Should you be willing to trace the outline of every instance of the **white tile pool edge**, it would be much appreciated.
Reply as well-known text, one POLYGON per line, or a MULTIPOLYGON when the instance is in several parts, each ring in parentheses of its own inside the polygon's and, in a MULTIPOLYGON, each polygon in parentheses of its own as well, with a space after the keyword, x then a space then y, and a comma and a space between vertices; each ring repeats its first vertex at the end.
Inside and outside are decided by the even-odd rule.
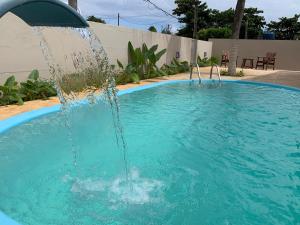
MULTIPOLYGON (((61 108, 60 103, 58 105, 47 107, 20 114, 12 117, 5 120, 0 121, 0 134, 5 132, 14 127, 20 125, 24 123, 32 120, 52 113, 59 112, 61 108)), ((151 84, 140 86, 119 91, 118 96, 135 92, 167 84, 187 82, 198 82, 198 80, 170 80, 168 81, 164 81, 158 82, 151 84)), ((300 92, 300 89, 298 88, 287 86, 269 83, 251 81, 235 80, 222 80, 223 83, 234 83, 250 85, 265 86, 284 89, 293 91, 300 92)), ((0 225, 21 225, 10 218, 6 215, 0 211, 0 225)), ((203 80, 203 83, 219 82, 217 81, 203 80)))

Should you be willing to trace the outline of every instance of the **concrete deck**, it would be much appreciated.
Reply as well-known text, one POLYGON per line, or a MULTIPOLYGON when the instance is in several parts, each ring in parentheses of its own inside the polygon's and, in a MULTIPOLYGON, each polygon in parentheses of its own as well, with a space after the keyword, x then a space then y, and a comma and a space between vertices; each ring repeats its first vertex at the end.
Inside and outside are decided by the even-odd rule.
MULTIPOLYGON (((265 82, 290 86, 296 87, 300 88, 300 71, 296 71, 270 70, 267 71, 246 69, 244 70, 245 76, 243 77, 237 77, 223 76, 222 79, 227 80, 245 80, 265 82)), ((55 97, 48 100, 40 100, 25 102, 23 106, 14 105, 4 106, 0 106, 0 121, 16 115, 22 113, 38 109, 44 107, 51 106, 59 104, 59 99, 55 97)), ((119 85, 117 88, 121 90, 144 85, 165 80, 180 80, 189 79, 189 73, 184 73, 186 74, 181 74, 163 77, 150 79, 141 81, 140 84, 133 84, 119 85)), ((201 76, 208 79, 209 75, 210 68, 206 67, 201 69, 201 76)), ((197 78, 196 73, 193 78, 197 78)))

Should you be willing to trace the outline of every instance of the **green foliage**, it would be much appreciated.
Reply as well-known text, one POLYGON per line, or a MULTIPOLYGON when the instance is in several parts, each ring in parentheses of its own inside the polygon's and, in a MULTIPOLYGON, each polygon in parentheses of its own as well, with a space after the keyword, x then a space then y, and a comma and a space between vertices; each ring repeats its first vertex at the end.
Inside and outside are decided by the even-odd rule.
POLYGON ((4 84, 5 85, 0 85, 0 105, 4 105, 15 104, 22 105, 24 101, 28 101, 38 99, 46 99, 57 94, 55 89, 53 83, 43 80, 39 79, 39 73, 37 70, 33 70, 30 74, 27 81, 23 82, 19 85, 14 76, 9 77, 4 84))
POLYGON ((230 38, 232 34, 232 30, 231 29, 227 27, 222 27, 224 28, 211 28, 203 29, 198 32, 198 38, 201 40, 206 40, 206 41, 211 38, 226 38, 224 39, 230 38))
POLYGON ((135 72, 139 75, 140 79, 146 79, 152 77, 153 74, 156 74, 158 69, 156 65, 157 63, 166 52, 166 49, 160 50, 162 51, 157 52, 158 49, 158 45, 154 45, 149 49, 145 43, 142 46, 142 48, 134 48, 131 42, 129 42, 128 45, 128 54, 129 62, 128 64, 135 69, 135 72))
POLYGON ((148 29, 148 31, 155 32, 157 32, 157 30, 155 26, 150 26, 148 29))
POLYGON ((268 26, 268 30, 275 33, 276 39, 285 40, 292 40, 296 38, 297 34, 299 34, 300 30, 300 21, 299 23, 300 14, 296 14, 295 16, 290 18, 284 17, 280 18, 278 22, 272 21, 266 26, 268 26))
MULTIPOLYGON (((248 38, 251 39, 257 39, 262 33, 263 29, 266 24, 265 18, 261 15, 264 11, 257 9, 259 8, 255 8, 249 7, 251 8, 245 8, 244 11, 244 15, 240 31, 240 38, 245 38, 246 20, 248 24, 248 38)), ((211 27, 218 28, 227 28, 231 30, 232 30, 232 26, 234 19, 234 10, 235 9, 231 8, 230 9, 223 11, 215 10, 211 10, 210 16, 211 20, 210 29, 211 27)), ((229 37, 225 37, 223 38, 227 38, 229 37)))
POLYGON ((180 73, 183 73, 189 71, 189 66, 188 62, 184 61, 185 62, 180 62, 174 58, 171 63, 172 64, 168 65, 164 64, 161 69, 161 70, 164 75, 172 75, 180 73))
POLYGON ((21 83, 20 93, 22 94, 24 102, 25 101, 29 101, 38 99, 42 99, 44 100, 50 98, 48 97, 56 96, 57 94, 53 84, 47 81, 42 80, 39 78, 39 74, 38 70, 33 70, 30 74, 27 81, 21 83))
POLYGON ((226 27, 231 29, 234 19, 234 10, 233 8, 229 8, 229 9, 222 11, 221 11, 214 9, 210 10, 210 22, 209 27, 219 28, 222 27, 226 27))
POLYGON ((118 59, 117 62, 117 63, 119 67, 121 70, 121 72, 116 75, 116 83, 119 84, 135 83, 139 83, 140 82, 140 78, 135 67, 131 64, 128 64, 125 68, 123 65, 118 59))
MULTIPOLYGON (((232 33, 232 27, 234 19, 234 9, 232 8, 222 11, 217 10, 213 9, 209 9, 207 5, 204 1, 197 1, 198 15, 199 13, 197 24, 198 24, 197 31, 202 32, 201 39, 206 40, 213 37, 220 38, 229 38, 228 35, 232 33), (223 37, 218 31, 221 27, 231 31, 229 32, 225 32, 223 37), (203 33, 204 31, 208 32, 213 36, 203 33), (214 28, 217 30, 210 30, 214 28)), ((194 20, 194 14, 195 0, 175 0, 175 4, 178 6, 173 10, 173 14, 179 17, 178 22, 184 25, 179 29, 177 34, 181 36, 191 37, 193 36, 194 20)), ((245 37, 246 20, 248 24, 248 38, 253 39, 259 38, 263 30, 266 23, 264 16, 262 15, 263 11, 256 8, 249 7, 251 8, 245 8, 244 15, 240 32, 240 39, 245 37)))
POLYGON ((16 81, 14 76, 10 76, 6 81, 4 85, 0 85, 0 104, 1 106, 11 104, 16 104, 21 105, 23 104, 22 95, 19 91, 19 87, 17 82, 16 81))
POLYGON ((87 21, 90 21, 100 23, 106 24, 106 21, 104 19, 93 16, 89 16, 87 19, 87 21))
POLYGON ((118 59, 117 62, 120 72, 116 76, 116 84, 139 83, 141 79, 145 79, 174 74, 181 73, 185 72, 189 70, 189 66, 188 62, 180 62, 174 58, 170 65, 164 65, 159 69, 156 64, 160 59, 166 52, 165 48, 157 53, 158 45, 154 45, 149 49, 144 43, 142 48, 137 48, 135 49, 132 45, 130 41, 128 44, 129 64, 125 67, 118 59))
POLYGON ((210 25, 210 11, 206 3, 201 1, 189 0, 175 0, 175 4, 178 6, 173 10, 173 15, 177 16, 179 18, 177 22, 182 23, 185 25, 180 29, 179 29, 177 34, 181 36, 190 37, 194 36, 193 35, 194 21, 194 14, 195 2, 197 5, 198 13, 197 30, 208 28, 210 25))
POLYGON ((107 67, 105 62, 103 62, 96 66, 91 66, 87 68, 81 70, 77 72, 63 75, 58 81, 60 87, 63 92, 64 93, 68 95, 72 94, 75 95, 81 94, 81 92, 89 91, 89 92, 98 90, 104 88, 104 86, 107 82, 108 76, 108 74, 113 73, 112 66, 107 67))
POLYGON ((264 13, 264 11, 257 8, 251 8, 253 7, 249 8, 245 8, 244 13, 243 21, 242 22, 240 33, 240 38, 245 38, 245 35, 246 23, 248 23, 248 30, 247 28, 248 35, 248 39, 257 39, 262 35, 264 27, 265 27, 266 23, 264 16, 260 15, 264 13))
POLYGON ((197 65, 198 63, 199 67, 204 67, 211 66, 215 64, 218 64, 219 62, 219 61, 216 57, 206 58, 201 59, 201 58, 199 55, 197 59, 197 65))

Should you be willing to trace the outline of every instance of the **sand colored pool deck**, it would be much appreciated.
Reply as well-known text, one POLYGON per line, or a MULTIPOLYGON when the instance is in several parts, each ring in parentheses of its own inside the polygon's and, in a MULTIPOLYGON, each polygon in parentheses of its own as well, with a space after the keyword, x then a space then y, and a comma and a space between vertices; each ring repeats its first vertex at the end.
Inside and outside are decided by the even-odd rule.
MULTIPOLYGON (((247 80, 254 81, 267 82, 271 83, 291 86, 300 88, 300 71, 296 71, 270 70, 266 71, 260 70, 244 69, 245 77, 235 77, 223 76, 222 79, 227 80, 247 80)), ((55 97, 48 100, 38 100, 26 102, 21 106, 16 105, 4 106, 0 106, 0 121, 16 115, 19 114, 30 111, 45 107, 53 106, 60 103, 57 97, 55 97)), ((166 80, 182 80, 189 79, 189 73, 183 73, 185 74, 180 74, 150 79, 141 81, 139 84, 134 84, 118 85, 117 89, 122 90, 127 89, 135 87, 149 84, 166 80)), ((201 78, 208 78, 210 68, 206 67, 201 69, 201 78)), ((192 77, 197 78, 196 72, 192 77)))

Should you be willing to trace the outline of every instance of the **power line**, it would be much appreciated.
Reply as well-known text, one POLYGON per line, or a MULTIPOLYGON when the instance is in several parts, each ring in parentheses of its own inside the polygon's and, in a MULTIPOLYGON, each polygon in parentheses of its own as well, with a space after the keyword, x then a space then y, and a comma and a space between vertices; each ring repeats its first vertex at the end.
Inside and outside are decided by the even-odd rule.
MULTIPOLYGON (((146 14, 142 15, 122 15, 123 18, 146 18, 153 17, 153 18, 157 17, 161 17, 161 15, 155 14, 146 14)), ((95 15, 93 16, 99 17, 103 19, 117 19, 117 14, 115 15, 111 14, 113 15, 105 15, 97 13, 92 15, 95 15)), ((170 20, 172 19, 176 19, 174 18, 170 18, 170 20)))
POLYGON ((148 3, 155 7, 157 9, 163 12, 167 15, 174 18, 179 19, 177 17, 171 14, 154 3, 149 0, 143 0, 143 1, 148 3))
POLYGON ((137 25, 148 25, 146 26, 151 25, 166 24, 166 23, 175 24, 169 20, 156 21, 148 23, 144 23, 139 21, 140 22, 136 21, 128 20, 128 18, 121 17, 121 20, 125 21, 125 22, 137 25))

